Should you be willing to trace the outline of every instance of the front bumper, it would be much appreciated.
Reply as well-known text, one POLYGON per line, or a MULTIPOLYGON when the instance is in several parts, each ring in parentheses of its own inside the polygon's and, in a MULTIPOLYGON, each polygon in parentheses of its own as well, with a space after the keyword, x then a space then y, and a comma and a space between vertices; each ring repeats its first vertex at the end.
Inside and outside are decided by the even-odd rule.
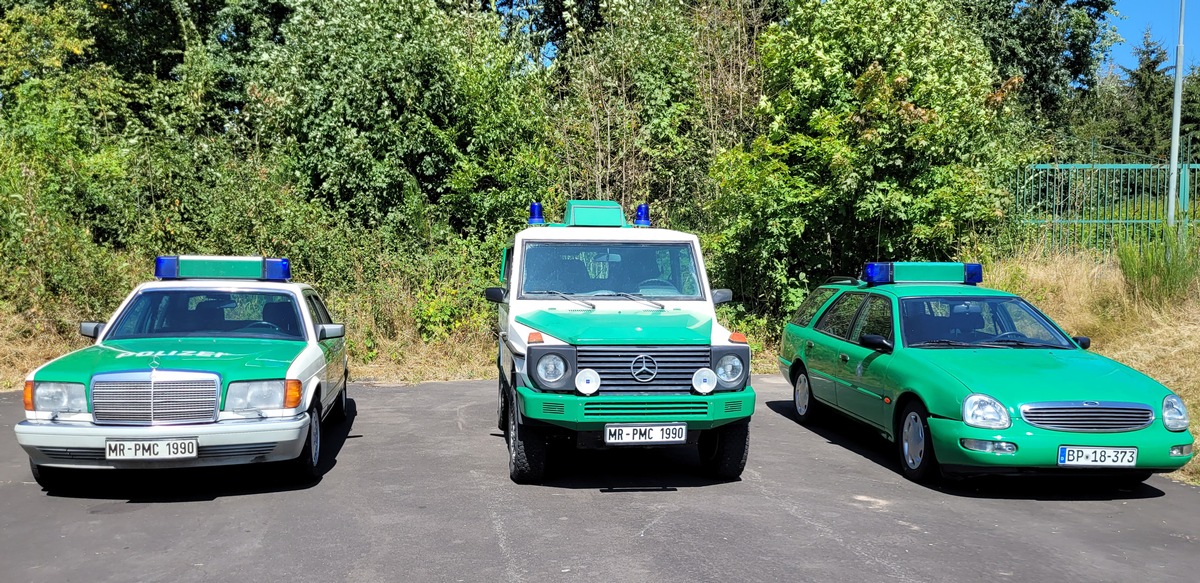
POLYGON ((1195 455, 1171 456, 1171 446, 1189 445, 1193 443, 1191 432, 1170 432, 1157 421, 1152 426, 1135 431, 1106 433, 1069 432, 1040 429, 1015 419, 1013 426, 1002 431, 968 427, 961 421, 930 417, 928 422, 938 460, 948 470, 964 473, 1025 473, 1038 471, 1092 473, 1135 471, 1170 472, 1186 464, 1195 455), (1059 446, 1106 447, 1137 447, 1137 466, 1113 467, 1058 466, 1059 446), (962 445, 962 439, 1011 442, 1016 445, 1017 451, 1012 454, 987 453, 968 449, 962 445))
POLYGON ((299 456, 306 440, 310 419, 307 413, 288 418, 226 421, 205 424, 156 426, 119 426, 47 421, 22 421, 15 426, 17 440, 35 465, 57 467, 90 468, 182 468, 257 463, 290 460, 299 456), (198 457, 189 459, 151 460, 105 460, 105 446, 108 439, 156 439, 193 437, 197 439, 198 457))
POLYGON ((740 391, 719 392, 708 395, 682 394, 658 395, 598 395, 586 397, 573 394, 539 392, 524 386, 517 386, 518 401, 522 418, 535 420, 575 431, 600 431, 609 423, 649 423, 686 422, 689 430, 711 429, 737 420, 749 418, 753 413, 756 392, 749 386, 740 391))

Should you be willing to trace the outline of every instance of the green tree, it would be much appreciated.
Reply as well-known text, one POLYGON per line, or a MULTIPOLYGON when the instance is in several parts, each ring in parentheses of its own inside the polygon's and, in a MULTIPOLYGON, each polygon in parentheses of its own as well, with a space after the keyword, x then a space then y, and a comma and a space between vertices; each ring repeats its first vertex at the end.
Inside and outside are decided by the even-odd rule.
POLYGON ((762 107, 766 132, 745 147, 729 152, 714 170, 722 186, 718 206, 727 222, 707 243, 719 254, 716 269, 759 309, 773 313, 796 302, 807 274, 856 273, 865 259, 941 259, 950 256, 966 233, 995 224, 1002 215, 1004 196, 994 181, 1012 146, 1003 136, 1011 115, 1007 108, 1013 86, 993 87, 995 73, 983 43, 956 20, 946 20, 947 7, 933 0, 796 0, 784 22, 770 27, 759 41, 766 92, 762 107))
POLYGON ((1169 154, 1173 84, 1173 68, 1167 64, 1168 54, 1161 42, 1154 40, 1148 29, 1144 34, 1142 44, 1133 50, 1139 64, 1133 69, 1123 67, 1128 103, 1128 107, 1121 119, 1121 127, 1119 131, 1119 146, 1132 152, 1165 160, 1169 154))

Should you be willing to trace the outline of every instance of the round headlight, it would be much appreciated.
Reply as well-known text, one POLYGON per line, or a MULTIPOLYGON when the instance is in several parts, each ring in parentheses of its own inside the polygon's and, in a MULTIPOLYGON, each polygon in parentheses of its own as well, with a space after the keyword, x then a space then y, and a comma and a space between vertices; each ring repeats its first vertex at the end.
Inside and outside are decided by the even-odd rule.
POLYGON ((962 410, 963 422, 969 426, 990 429, 1005 429, 1011 426, 1011 421, 1007 411, 997 400, 987 395, 979 394, 971 394, 964 399, 962 410))
POLYGON ((539 359, 536 368, 538 376, 543 380, 550 383, 554 383, 563 378, 566 373, 566 364, 563 358, 556 354, 546 354, 539 359))
POLYGON ((716 368, 716 373, 720 380, 726 383, 733 383, 741 379, 743 368, 743 363, 739 357, 732 354, 724 356, 718 360, 716 368))
POLYGON ((36 410, 49 411, 57 411, 65 409, 68 403, 68 397, 65 384, 59 383, 41 383, 35 386, 34 398, 36 410))
POLYGON ((1167 429, 1173 431, 1183 431, 1188 428, 1190 420, 1186 406, 1181 398, 1174 394, 1170 394, 1163 399, 1163 422, 1167 429))
POLYGON ((584 395, 591 395, 595 393, 599 390, 601 382, 600 376, 597 371, 590 369, 582 369, 577 374, 575 378, 575 386, 578 392, 584 395))
POLYGON ((716 388, 717 384, 716 373, 710 369, 706 368, 701 368, 694 373, 692 381, 693 388, 700 394, 709 394, 716 388))

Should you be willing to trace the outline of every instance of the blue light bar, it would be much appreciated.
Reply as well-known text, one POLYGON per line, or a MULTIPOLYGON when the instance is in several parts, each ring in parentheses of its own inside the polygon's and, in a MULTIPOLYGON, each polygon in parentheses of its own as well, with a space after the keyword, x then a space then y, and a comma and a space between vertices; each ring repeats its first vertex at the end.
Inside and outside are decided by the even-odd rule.
POLYGON ((966 263, 964 266, 964 283, 974 285, 983 282, 983 274, 982 265, 978 263, 966 263))
POLYGON ((892 283, 893 279, 893 265, 889 262, 868 262, 864 267, 864 275, 863 280, 870 284, 881 284, 892 283))
POLYGON ((291 278, 290 269, 290 261, 286 258, 264 258, 263 271, 263 279, 269 280, 286 281, 291 278))
POLYGON ((541 225, 545 224, 541 203, 537 202, 532 202, 530 205, 528 224, 535 225, 541 225))
POLYGON ((173 279, 179 276, 179 256, 157 256, 155 262, 155 277, 161 279, 173 279))
POLYGON ((634 224, 635 226, 646 227, 651 227, 651 222, 649 214, 649 207, 647 203, 642 203, 637 206, 634 224))

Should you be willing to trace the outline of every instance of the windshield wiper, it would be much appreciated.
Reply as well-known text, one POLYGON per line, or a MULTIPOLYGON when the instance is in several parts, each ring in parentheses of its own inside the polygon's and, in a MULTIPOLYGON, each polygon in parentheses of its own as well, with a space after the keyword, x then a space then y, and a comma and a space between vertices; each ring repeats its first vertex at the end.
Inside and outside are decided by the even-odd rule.
POLYGON ((995 340, 987 341, 986 344, 1025 348, 1029 347, 1038 348, 1047 348, 1063 349, 1067 348, 1063 346, 1039 342, 1032 342, 1024 340, 1012 339, 999 339, 995 340))
POLYGON ((580 304, 590 309, 595 309, 595 305, 589 302, 557 290, 539 290, 537 291, 525 291, 525 295, 542 295, 546 294, 559 296, 563 299, 580 304))
POLYGON ((665 309, 665 305, 653 300, 651 300, 642 295, 623 292, 609 292, 611 293, 598 294, 598 296, 619 296, 649 304, 660 309, 665 309))
POLYGON ((966 342, 944 339, 937 339, 906 345, 910 347, 976 347, 977 345, 966 342))

